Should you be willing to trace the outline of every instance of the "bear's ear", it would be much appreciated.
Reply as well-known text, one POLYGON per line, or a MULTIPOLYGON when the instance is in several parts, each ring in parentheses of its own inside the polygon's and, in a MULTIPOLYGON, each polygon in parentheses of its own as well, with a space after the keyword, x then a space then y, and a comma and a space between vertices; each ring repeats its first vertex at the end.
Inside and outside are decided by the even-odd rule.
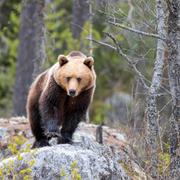
POLYGON ((63 55, 59 55, 58 58, 58 59, 60 66, 62 66, 68 62, 68 61, 67 57, 63 55))
POLYGON ((84 62, 85 66, 86 64, 91 70, 92 65, 93 67, 94 61, 93 57, 87 57, 84 62))

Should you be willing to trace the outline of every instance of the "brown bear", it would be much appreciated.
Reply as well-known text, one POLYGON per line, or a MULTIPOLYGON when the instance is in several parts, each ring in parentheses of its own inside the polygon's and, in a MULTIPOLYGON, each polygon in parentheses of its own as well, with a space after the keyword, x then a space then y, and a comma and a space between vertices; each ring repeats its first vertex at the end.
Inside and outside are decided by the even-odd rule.
POLYGON ((27 102, 27 114, 30 124, 32 132, 35 137, 35 141, 33 147, 41 147, 49 145, 49 139, 53 137, 58 137, 58 143, 71 143, 73 134, 80 121, 86 118, 88 108, 92 100, 95 88, 96 82, 96 76, 93 65, 94 61, 92 57, 87 57, 82 53, 78 51, 73 51, 66 56, 64 55, 59 55, 58 62, 44 72, 39 75, 32 84, 29 91, 27 102))

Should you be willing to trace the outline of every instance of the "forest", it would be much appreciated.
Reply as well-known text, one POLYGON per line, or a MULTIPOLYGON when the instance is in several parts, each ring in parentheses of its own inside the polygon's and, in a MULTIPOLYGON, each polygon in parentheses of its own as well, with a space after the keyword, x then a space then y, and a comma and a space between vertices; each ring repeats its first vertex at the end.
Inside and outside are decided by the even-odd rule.
MULTIPOLYGON (((133 152, 136 160, 144 173, 147 179, 170 179, 175 180, 180 178, 180 59, 180 0, 174 0, 71 0, 67 1, 59 0, 0 0, 0 152, 2 147, 1 124, 1 120, 27 116, 26 107, 28 92, 31 84, 37 76, 39 74, 57 62, 57 58, 61 54, 67 55, 70 52, 76 50, 94 58, 94 66, 97 76, 95 94, 91 105, 88 114, 87 124, 91 123, 98 128, 108 127, 113 128, 127 136, 127 143, 133 152)), ((71 176, 73 180, 84 179, 75 173, 71 176)), ((5 176, 6 179, 10 179, 15 176, 5 176)), ((0 179, 2 173, 0 164, 0 179)), ((76 170, 76 164, 72 165, 76 170)), ((133 179, 144 179, 139 177, 133 179)), ((27 178, 32 179, 28 175, 27 178)))

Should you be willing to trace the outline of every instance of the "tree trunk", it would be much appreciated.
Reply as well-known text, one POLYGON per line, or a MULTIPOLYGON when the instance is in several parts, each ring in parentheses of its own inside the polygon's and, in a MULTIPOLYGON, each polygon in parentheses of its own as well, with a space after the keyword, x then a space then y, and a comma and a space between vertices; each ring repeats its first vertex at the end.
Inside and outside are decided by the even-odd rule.
POLYGON ((5 0, 0 0, 0 7, 4 4, 5 0))
MULTIPOLYGON (((158 164, 158 157, 157 153, 158 145, 157 139, 158 133, 158 128, 157 117, 158 119, 157 110, 157 98, 161 85, 162 78, 163 74, 163 69, 165 53, 165 43, 163 40, 159 39, 158 38, 157 43, 156 59, 155 61, 154 72, 153 74, 152 81, 147 99, 147 138, 148 148, 150 160, 150 173, 153 178, 158 178, 158 168, 157 170, 158 164)), ((164 11, 162 5, 162 0, 156 0, 156 4, 157 24, 157 32, 160 37, 165 38, 166 38, 165 21, 165 16, 164 11)))
POLYGON ((77 39, 79 38, 83 28, 84 24, 89 18, 90 15, 89 10, 89 1, 91 0, 73 0, 73 6, 72 23, 72 33, 74 38, 77 39))
POLYGON ((16 71, 16 80, 14 90, 13 101, 14 105, 13 110, 14 115, 19 115, 17 116, 25 115, 26 113, 25 108, 26 104, 26 100, 29 87, 32 82, 33 78, 40 70, 45 58, 45 45, 44 30, 45 32, 44 25, 44 17, 43 13, 45 4, 45 0, 24 0, 23 3, 21 15, 21 22, 20 33, 19 37, 20 41, 16 71))
POLYGON ((177 39, 180 39, 180 1, 178 0, 172 0, 169 4, 168 30, 168 47, 169 55, 168 59, 169 67, 169 82, 173 103, 173 110, 171 120, 171 125, 170 146, 170 152, 171 158, 170 173, 171 179, 177 179, 179 178, 178 174, 180 171, 179 166, 178 168, 180 161, 180 151, 179 147, 180 141, 180 41, 177 39))

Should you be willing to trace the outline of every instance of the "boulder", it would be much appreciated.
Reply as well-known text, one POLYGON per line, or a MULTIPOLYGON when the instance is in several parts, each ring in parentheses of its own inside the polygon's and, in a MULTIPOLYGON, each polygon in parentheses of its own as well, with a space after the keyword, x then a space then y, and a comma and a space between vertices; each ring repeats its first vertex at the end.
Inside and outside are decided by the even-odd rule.
POLYGON ((33 138, 29 128, 27 120, 23 121, 16 121, 16 123, 10 119, 7 123, 0 124, 4 129, 2 135, 6 129, 10 137, 6 135, 0 142, 2 144, 1 149, 5 153, 1 153, 0 166, 0 179, 8 180, 10 179, 27 180, 31 179, 38 180, 54 180, 58 179, 67 180, 103 180, 146 179, 146 176, 142 169, 134 160, 136 159, 131 148, 128 144, 126 135, 119 130, 110 128, 106 126, 103 126, 103 144, 96 143, 96 133, 97 125, 84 123, 80 123, 74 135, 72 144, 63 144, 57 145, 57 139, 53 138, 50 142, 51 146, 32 150, 29 148, 25 148, 31 146, 33 142, 33 138), (16 147, 19 151, 15 151, 13 155, 9 149, 13 150, 17 140, 18 146, 16 147), (13 137, 20 137, 20 140, 16 138, 15 142, 11 141, 13 137), (7 141, 6 145, 4 145, 3 141, 7 141), (23 143, 18 141, 23 140, 23 143))
POLYGON ((23 176, 22 170, 29 168, 28 165, 33 159, 35 163, 30 168, 31 173, 28 175, 34 179, 43 180, 59 180, 60 178, 65 179, 71 179, 76 176, 84 180, 121 180, 129 179, 125 172, 121 166, 116 155, 110 147, 104 146, 97 143, 88 137, 82 136, 81 138, 81 142, 76 142, 72 144, 56 145, 50 147, 46 147, 30 151, 31 152, 21 154, 21 158, 18 159, 18 156, 12 157, 6 159, 0 163, 0 169, 4 169, 5 179, 11 178, 12 174, 6 174, 6 167, 8 164, 12 164, 13 174, 17 174, 16 178, 21 179, 23 176))
POLYGON ((108 108, 107 107, 106 113, 105 124, 106 124, 111 127, 116 128, 121 126, 122 125, 128 125, 129 121, 129 118, 131 110, 132 98, 129 94, 120 92, 119 93, 115 93, 110 97, 106 99, 105 103, 108 108))

